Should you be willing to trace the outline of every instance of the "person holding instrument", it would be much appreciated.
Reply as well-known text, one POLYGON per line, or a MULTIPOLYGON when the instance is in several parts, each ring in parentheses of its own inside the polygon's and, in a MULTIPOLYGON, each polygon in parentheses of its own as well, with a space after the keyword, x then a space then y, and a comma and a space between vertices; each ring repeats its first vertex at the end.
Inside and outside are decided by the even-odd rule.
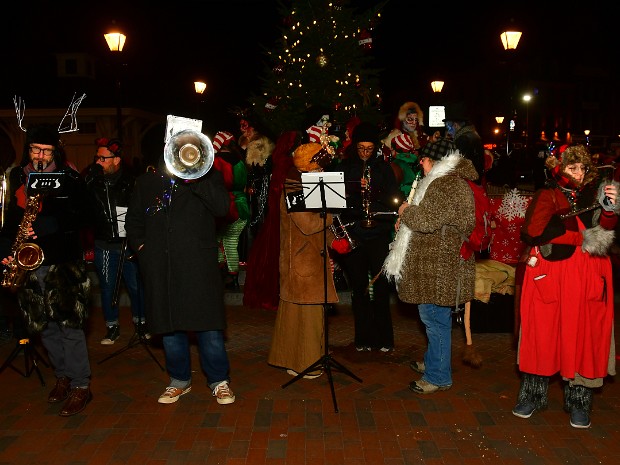
POLYGON ((2 234, 17 238, 10 255, 1 261, 5 265, 2 286, 12 288, 12 283, 24 282, 16 288, 18 303, 30 334, 40 332, 42 341, 58 380, 47 398, 50 403, 65 402, 58 413, 62 416, 75 415, 83 410, 91 399, 90 382, 91 372, 84 328, 89 313, 90 283, 83 254, 80 231, 92 223, 92 202, 82 177, 67 164, 57 128, 46 124, 28 127, 21 164, 10 172, 10 201, 2 234), (39 194, 33 189, 26 187, 29 174, 35 172, 58 173, 63 195, 39 194), (16 243, 37 245, 42 252, 42 261, 37 260, 30 271, 21 269, 14 257, 19 249, 16 243))
POLYGON ((618 181, 602 180, 587 148, 581 145, 560 147, 544 161, 550 175, 545 187, 538 190, 527 209, 521 231, 521 239, 530 247, 526 262, 520 301, 520 331, 518 360, 521 382, 516 404, 511 413, 518 417, 527 419, 536 411, 547 407, 547 394, 550 378, 559 373, 564 391, 564 408, 569 414, 569 424, 575 428, 589 428, 594 389, 601 388, 606 375, 615 375, 614 300, 612 268, 609 252, 614 240, 620 207, 618 203, 618 181))
POLYGON ((394 172, 388 163, 378 154, 379 144, 379 130, 373 123, 361 122, 352 131, 352 143, 347 147, 348 156, 332 170, 344 172, 347 207, 339 216, 343 224, 352 224, 346 227, 351 238, 358 246, 350 252, 334 257, 342 266, 352 291, 351 295, 355 329, 354 342, 357 351, 370 351, 374 348, 384 352, 391 352, 394 347, 394 336, 390 308, 390 286, 385 276, 379 276, 370 289, 370 282, 373 277, 378 275, 389 250, 395 217, 395 208, 401 203, 402 199, 394 172))
POLYGON ((162 335, 167 372, 170 378, 168 386, 158 399, 161 404, 172 404, 192 389, 192 376, 189 331, 195 335, 201 367, 206 375, 209 388, 219 404, 232 404, 236 399, 229 385, 229 361, 225 346, 224 332, 226 327, 223 285, 218 263, 218 245, 216 231, 216 218, 226 216, 230 207, 230 195, 225 185, 223 175, 209 163, 201 163, 213 154, 211 143, 204 134, 191 131, 182 131, 172 136, 166 144, 161 162, 164 167, 156 173, 148 172, 139 176, 130 200, 126 218, 126 231, 130 246, 136 251, 144 284, 147 321, 151 332, 162 335), (189 163, 174 163, 189 152, 199 153, 193 158, 202 168, 197 170, 189 163))
POLYGON ((93 228, 94 238, 94 264, 99 280, 102 307, 107 331, 100 344, 113 345, 120 335, 118 295, 121 276, 125 285, 131 305, 132 318, 138 334, 146 339, 150 338, 145 322, 143 290, 137 263, 129 258, 134 254, 132 250, 122 248, 127 247, 124 228, 124 217, 135 182, 135 176, 124 166, 122 156, 122 142, 117 139, 110 139, 103 137, 94 141, 97 148, 94 162, 89 168, 86 178, 86 183, 95 200, 95 209, 96 221, 93 228))

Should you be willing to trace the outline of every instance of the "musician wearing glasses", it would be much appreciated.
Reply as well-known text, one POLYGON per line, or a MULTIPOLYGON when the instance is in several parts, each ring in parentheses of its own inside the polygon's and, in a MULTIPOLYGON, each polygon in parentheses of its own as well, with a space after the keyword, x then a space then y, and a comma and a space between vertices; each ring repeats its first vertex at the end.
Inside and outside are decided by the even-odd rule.
MULTIPOLYGON (((208 164, 194 176, 181 171, 183 164, 170 162, 166 155, 180 158, 180 150, 165 150, 157 172, 148 172, 139 176, 131 196, 125 223, 129 244, 136 252, 144 284, 146 319, 150 332, 162 335, 166 366, 170 382, 157 401, 162 404, 173 403, 192 389, 192 376, 189 332, 193 332, 196 338, 201 367, 206 375, 209 388, 219 404, 231 404, 236 399, 229 385, 229 362, 224 341, 224 331, 226 327, 223 284, 218 262, 218 242, 216 232, 216 218, 224 218, 230 210, 230 196, 221 173, 208 164)), ((213 152, 212 144, 202 133, 187 137, 182 149, 194 147, 197 139, 201 139, 198 160, 213 152)), ((173 145, 174 135, 165 148, 173 145)))
POLYGON ((21 165, 11 170, 9 188, 10 200, 2 235, 16 238, 10 256, 4 258, 3 287, 16 288, 18 301, 28 333, 39 333, 55 373, 57 383, 47 397, 50 403, 64 402, 59 413, 62 417, 74 415, 83 410, 92 397, 90 389, 91 372, 84 330, 89 311, 90 283, 86 269, 81 239, 81 230, 90 224, 92 204, 83 179, 68 163, 56 128, 47 124, 28 127, 21 165), (62 195, 44 194, 39 198, 32 187, 26 190, 28 175, 35 171, 49 173, 61 173, 62 195), (21 244, 35 243, 42 250, 39 259, 34 262, 30 271, 22 269, 13 256, 21 244))
POLYGON ((137 264, 132 258, 134 254, 132 249, 122 250, 126 245, 124 223, 130 195, 135 183, 135 177, 124 165, 122 157, 122 142, 118 139, 104 138, 95 140, 96 154, 86 176, 86 183, 95 200, 96 222, 93 229, 94 243, 94 264, 98 276, 102 307, 106 328, 106 333, 100 344, 113 345, 120 335, 119 312, 118 302, 114 302, 115 293, 119 270, 129 297, 133 322, 139 335, 147 339, 151 337, 147 331, 144 313, 143 291, 137 264))
POLYGON ((348 224, 347 229, 349 236, 357 245, 350 253, 338 254, 335 258, 343 268, 350 288, 355 329, 354 342, 357 351, 370 351, 374 349, 389 353, 394 347, 394 338, 390 308, 390 286, 384 276, 379 276, 371 286, 369 281, 379 274, 387 254, 392 237, 396 208, 403 201, 394 172, 379 150, 379 132, 376 126, 367 122, 361 122, 352 130, 351 143, 347 148, 347 157, 333 169, 344 172, 347 208, 340 213, 341 224, 348 224))
POLYGON ((518 361, 521 378, 521 384, 513 414, 521 418, 529 418, 534 412, 547 407, 547 393, 550 377, 560 373, 564 390, 564 409, 569 415, 569 424, 575 428, 589 428, 594 389, 602 387, 606 375, 615 375, 614 302, 612 267, 608 252, 614 241, 614 232, 620 211, 618 204, 618 183, 605 178, 593 162, 586 146, 576 145, 557 148, 545 161, 549 176, 546 186, 538 190, 527 209, 521 231, 521 237, 530 249, 524 272, 520 304, 520 339, 518 361))

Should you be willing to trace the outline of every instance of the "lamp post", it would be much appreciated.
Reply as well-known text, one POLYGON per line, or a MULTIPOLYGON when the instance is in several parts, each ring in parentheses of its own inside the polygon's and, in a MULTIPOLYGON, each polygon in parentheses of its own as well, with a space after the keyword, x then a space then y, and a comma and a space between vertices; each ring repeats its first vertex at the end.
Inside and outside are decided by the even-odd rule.
POLYGON ((528 147, 529 135, 529 103, 533 97, 529 94, 525 94, 522 98, 523 100, 526 104, 526 122, 525 141, 525 145, 526 151, 528 147))
POLYGON ((122 119, 121 96, 120 64, 120 54, 124 47, 127 36, 120 32, 111 32, 103 35, 111 52, 118 54, 117 60, 116 81, 116 99, 117 109, 116 113, 117 137, 122 140, 123 139, 122 128, 122 119))
POLYGON ((495 132, 497 134, 499 134, 501 129, 501 126, 504 120, 504 117, 502 116, 496 116, 495 119, 498 125, 500 125, 500 128, 497 128, 495 132))
POLYGON ((589 147, 590 143, 589 139, 590 131, 591 130, 587 129, 583 131, 586 137, 586 146, 589 147))
POLYGON ((200 103, 204 102, 205 101, 201 98, 206 89, 207 85, 204 81, 194 81, 194 88, 197 95, 198 96, 197 109, 196 111, 198 119, 202 119, 200 117, 200 103))
MULTIPOLYGON (((503 47, 506 52, 511 53, 516 50, 523 32, 520 31, 512 25, 500 34, 500 39, 503 47)), ((514 119, 515 113, 513 106, 513 98, 514 86, 511 86, 509 92, 510 108, 508 129, 506 133, 506 151, 507 155, 510 155, 510 132, 514 131, 515 123, 514 119)), ((513 76, 512 71, 509 76, 513 76)))

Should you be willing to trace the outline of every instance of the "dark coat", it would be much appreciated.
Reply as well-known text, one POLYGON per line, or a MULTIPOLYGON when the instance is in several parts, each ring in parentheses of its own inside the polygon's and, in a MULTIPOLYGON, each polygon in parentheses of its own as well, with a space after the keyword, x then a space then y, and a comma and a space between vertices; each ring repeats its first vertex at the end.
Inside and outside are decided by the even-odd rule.
MULTIPOLYGON (((93 203, 83 180, 77 172, 69 167, 61 167, 53 172, 63 173, 61 182, 63 191, 60 195, 45 194, 42 199, 40 210, 37 214, 32 226, 37 238, 27 240, 40 245, 44 255, 42 266, 50 266, 45 279, 45 296, 33 271, 26 276, 23 286, 19 288, 17 297, 29 331, 34 332, 40 331, 46 326, 48 321, 53 320, 64 326, 74 328, 82 328, 88 317, 90 301, 90 280, 86 271, 81 238, 81 230, 92 225, 93 203)), ((10 237, 15 239, 25 211, 18 199, 25 199, 24 185, 27 179, 23 167, 16 167, 11 171, 9 183, 10 199, 2 232, 3 242, 8 243, 10 237)))
POLYGON ((129 244, 137 253, 141 274, 144 280, 146 317, 151 333, 165 333, 177 330, 188 331, 225 330, 225 319, 223 285, 218 264, 218 244, 216 238, 215 217, 225 216, 229 209, 230 199, 221 174, 213 168, 204 176, 193 182, 177 181, 171 190, 171 180, 167 176, 156 173, 146 173, 138 177, 130 202, 126 218, 126 230, 129 244), (171 194, 171 202, 167 206, 167 192, 171 194))
POLYGON ((96 214, 94 230, 94 239, 100 241, 118 241, 119 234, 117 220, 117 214, 116 207, 127 207, 131 193, 135 183, 135 176, 122 166, 117 172, 111 175, 105 175, 100 171, 91 169, 90 173, 85 178, 88 189, 93 195, 96 208, 96 214))

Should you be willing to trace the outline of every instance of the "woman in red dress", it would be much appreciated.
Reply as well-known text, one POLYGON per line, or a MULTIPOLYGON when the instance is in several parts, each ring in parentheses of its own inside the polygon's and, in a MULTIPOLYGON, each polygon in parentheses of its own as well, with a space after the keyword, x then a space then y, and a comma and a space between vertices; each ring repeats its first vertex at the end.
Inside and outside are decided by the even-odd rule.
POLYGON ((564 146, 545 161, 551 175, 546 186, 537 192, 527 210, 521 233, 522 238, 531 248, 525 272, 520 303, 521 323, 518 362, 521 373, 521 386, 513 415, 528 419, 535 410, 546 407, 549 378, 558 373, 564 382, 564 407, 570 414, 570 425, 576 428, 589 428, 593 389, 602 386, 604 376, 615 374, 615 357, 613 339, 614 305, 611 263, 608 252, 614 240, 614 231, 620 210, 617 200, 619 183, 609 180, 601 182, 586 146, 564 146))

